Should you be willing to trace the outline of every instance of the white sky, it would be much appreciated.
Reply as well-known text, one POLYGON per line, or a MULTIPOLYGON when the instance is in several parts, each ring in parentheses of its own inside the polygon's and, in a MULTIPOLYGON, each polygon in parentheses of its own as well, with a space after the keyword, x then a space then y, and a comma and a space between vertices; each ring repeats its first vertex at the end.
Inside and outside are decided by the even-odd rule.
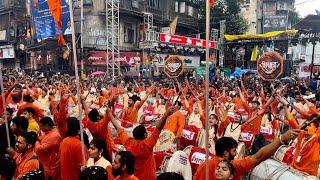
POLYGON ((315 9, 320 10, 320 0, 296 0, 295 3, 295 7, 299 13, 302 18, 308 15, 309 14, 316 14, 315 9))

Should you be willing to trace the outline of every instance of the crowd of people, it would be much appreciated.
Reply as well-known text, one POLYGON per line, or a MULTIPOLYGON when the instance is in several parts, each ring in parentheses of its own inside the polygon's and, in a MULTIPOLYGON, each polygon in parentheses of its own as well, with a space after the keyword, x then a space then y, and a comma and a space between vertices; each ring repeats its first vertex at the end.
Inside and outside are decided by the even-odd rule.
POLYGON ((29 74, 6 69, 3 76, 4 93, 0 100, 0 179, 60 179, 64 180, 87 179, 147 180, 160 179, 185 179, 204 180, 206 176, 206 164, 203 158, 195 161, 186 149, 194 148, 198 153, 205 153, 205 143, 200 143, 206 125, 206 117, 208 116, 209 141, 208 146, 210 154, 208 179, 226 180, 231 179, 240 180, 261 163, 272 157, 298 172, 302 172, 309 176, 319 177, 320 147, 320 130, 319 126, 320 112, 320 90, 310 88, 306 79, 294 78, 289 82, 277 80, 273 82, 262 81, 256 74, 244 75, 240 78, 227 78, 217 73, 210 81, 208 102, 206 102, 205 81, 188 76, 177 80, 166 78, 154 80, 136 80, 119 77, 115 80, 99 77, 82 80, 78 91, 74 76, 58 74, 48 76, 38 73, 29 74), (177 171, 166 172, 164 156, 171 158, 178 151, 188 154, 187 164, 190 164, 191 177, 187 177, 184 173, 177 171), (154 146, 160 146, 167 131, 172 135, 171 142, 177 147, 159 151, 154 146), (245 148, 244 153, 239 151, 240 147, 245 148), (210 108, 207 116, 206 106, 210 108))

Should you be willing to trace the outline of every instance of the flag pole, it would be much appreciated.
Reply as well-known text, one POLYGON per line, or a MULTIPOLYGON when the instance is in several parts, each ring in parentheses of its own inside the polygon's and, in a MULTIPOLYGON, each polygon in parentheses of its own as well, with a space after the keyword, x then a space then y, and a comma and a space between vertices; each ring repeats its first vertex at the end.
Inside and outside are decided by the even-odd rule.
POLYGON ((205 91, 206 97, 205 95, 206 105, 206 115, 205 128, 206 132, 205 139, 205 154, 206 152, 205 161, 205 179, 208 180, 209 180, 209 148, 208 150, 209 144, 209 122, 208 124, 209 116, 209 106, 208 108, 209 100, 209 42, 210 24, 210 7, 209 0, 206 0, 206 57, 206 72, 205 87, 205 91))
POLYGON ((3 112, 3 116, 5 120, 6 131, 8 146, 9 149, 11 147, 10 138, 9 131, 9 127, 6 108, 6 103, 4 91, 3 79, 2 68, 2 64, 0 67, 0 84, 1 92, 2 104, 3 112))
POLYGON ((83 50, 83 25, 84 21, 83 2, 85 0, 81 0, 81 18, 80 25, 80 29, 81 33, 80 31, 81 37, 80 42, 81 46, 80 44, 81 48, 81 61, 80 59, 81 63, 81 77, 83 76, 84 70, 84 64, 83 60, 84 62, 83 57, 84 59, 83 50))
POLYGON ((69 7, 70 17, 72 36, 72 48, 74 64, 74 68, 76 80, 77 97, 78 101, 79 115, 80 131, 80 135, 82 147, 81 149, 83 162, 85 165, 86 161, 85 156, 84 145, 83 128, 81 124, 82 116, 82 110, 80 92, 80 83, 78 70, 77 59, 76 49, 75 36, 74 20, 73 13, 73 6, 72 2, 74 1, 69 0, 69 7))

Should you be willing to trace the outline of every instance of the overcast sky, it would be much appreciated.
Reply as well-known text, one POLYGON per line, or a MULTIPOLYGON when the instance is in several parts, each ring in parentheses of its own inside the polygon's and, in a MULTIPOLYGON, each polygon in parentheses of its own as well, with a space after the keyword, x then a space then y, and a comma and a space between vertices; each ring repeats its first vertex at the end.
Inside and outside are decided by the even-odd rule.
POLYGON ((295 5, 295 6, 301 17, 304 17, 308 15, 309 14, 316 14, 315 9, 320 10, 320 0, 296 0, 295 5))

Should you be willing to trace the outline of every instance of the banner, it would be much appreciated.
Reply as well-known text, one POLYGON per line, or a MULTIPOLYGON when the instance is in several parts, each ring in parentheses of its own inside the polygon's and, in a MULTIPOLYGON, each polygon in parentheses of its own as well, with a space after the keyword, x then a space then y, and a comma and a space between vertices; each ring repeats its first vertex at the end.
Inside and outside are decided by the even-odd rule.
MULTIPOLYGON (((300 63, 297 71, 298 72, 298 76, 302 78, 305 77, 309 77, 311 72, 310 63, 301 63, 301 65, 300 63)), ((313 78, 315 74, 316 73, 320 73, 320 64, 316 65, 314 65, 313 68, 313 78)))
POLYGON ((8 59, 15 58, 15 54, 14 47, 11 45, 8 45, 4 46, 0 46, 0 59, 8 59))
MULTIPOLYGON (((162 33, 160 33, 160 42, 165 43, 178 44, 182 45, 198 47, 205 48, 206 44, 206 41, 202 39, 194 38, 183 36, 173 35, 162 33)), ((209 44, 209 48, 215 48, 215 41, 210 41, 209 44)))
MULTIPOLYGON (((115 61, 120 63, 121 66, 133 66, 137 63, 140 63, 142 60, 142 52, 120 52, 119 58, 116 58, 115 61)), ((93 51, 89 57, 88 60, 85 60, 84 63, 88 65, 106 65, 106 61, 107 53, 103 51, 93 51)), ((109 63, 112 63, 111 59, 110 61, 109 59, 109 63)), ((111 53, 110 54, 111 56, 111 53)))
POLYGON ((287 29, 287 22, 288 20, 286 15, 276 16, 270 15, 272 16, 264 16, 263 21, 263 32, 267 32, 276 31, 282 31, 287 29))
POLYGON ((184 65, 184 61, 182 57, 177 55, 172 55, 168 57, 167 57, 165 61, 164 67, 164 71, 169 77, 173 78, 177 77, 183 72, 184 68, 183 63, 184 65))
MULTIPOLYGON (((44 40, 50 38, 57 38, 59 34, 58 28, 54 19, 50 11, 47 0, 32 0, 32 18, 35 31, 35 36, 38 41, 44 40)), ((61 0, 62 6, 62 34, 67 35, 67 34, 71 34, 71 28, 70 19, 69 8, 67 2, 69 0, 61 0)))
MULTIPOLYGON (((199 67, 200 65, 200 56, 181 56, 184 60, 184 67, 199 67)), ((165 60, 168 55, 169 54, 157 54, 156 56, 160 57, 159 58, 159 62, 158 62, 160 66, 164 66, 165 60)))
POLYGON ((280 54, 276 52, 266 52, 258 59, 257 64, 257 72, 260 77, 264 80, 272 80, 276 79, 282 75, 284 67, 284 60, 280 54))

